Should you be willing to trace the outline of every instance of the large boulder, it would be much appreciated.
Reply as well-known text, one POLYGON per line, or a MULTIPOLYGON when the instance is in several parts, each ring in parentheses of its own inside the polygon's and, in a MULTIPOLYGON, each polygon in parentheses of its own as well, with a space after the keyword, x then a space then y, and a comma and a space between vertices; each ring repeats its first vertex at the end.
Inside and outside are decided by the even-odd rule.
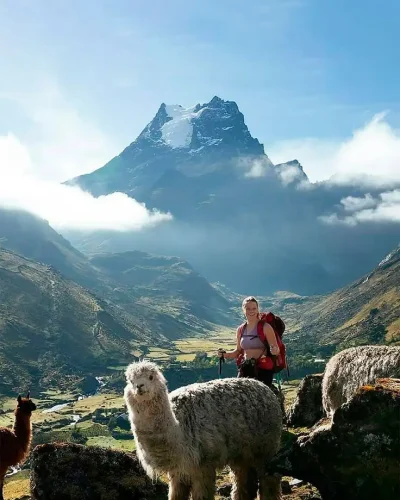
POLYGON ((322 395, 322 384, 323 374, 312 374, 304 377, 299 386, 296 398, 289 410, 287 416, 287 424, 292 427, 310 427, 320 420, 323 416, 322 395))
POLYGON ((32 452, 31 478, 31 500, 142 500, 167 500, 167 485, 157 481, 152 481, 147 477, 138 460, 135 453, 126 453, 114 450, 97 447, 86 447, 78 444, 55 443, 51 444, 38 445, 32 452))
POLYGON ((362 386, 349 401, 336 410, 332 421, 328 420, 318 425, 306 435, 299 436, 295 441, 279 452, 270 465, 271 471, 298 478, 309 482, 318 488, 324 500, 342 500, 346 499, 359 500, 392 500, 400 496, 400 379, 379 379, 374 386, 362 386))

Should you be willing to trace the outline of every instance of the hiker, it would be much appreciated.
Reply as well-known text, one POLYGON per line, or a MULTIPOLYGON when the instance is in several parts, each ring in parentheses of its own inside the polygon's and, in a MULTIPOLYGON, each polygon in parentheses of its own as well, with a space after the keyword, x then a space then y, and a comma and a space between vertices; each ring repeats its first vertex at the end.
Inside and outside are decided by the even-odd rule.
POLYGON ((257 331, 258 324, 260 319, 260 313, 258 303, 255 297, 251 296, 244 299, 242 303, 242 309, 247 321, 238 327, 236 334, 237 344, 235 350, 227 352, 220 348, 217 353, 218 358, 235 359, 239 370, 238 376, 256 378, 270 387, 272 386, 273 378, 275 372, 274 365, 274 359, 270 355, 275 356, 280 355, 280 350, 275 332, 271 325, 267 322, 263 322, 262 332, 269 346, 270 353, 268 356, 267 347, 261 339, 257 331))

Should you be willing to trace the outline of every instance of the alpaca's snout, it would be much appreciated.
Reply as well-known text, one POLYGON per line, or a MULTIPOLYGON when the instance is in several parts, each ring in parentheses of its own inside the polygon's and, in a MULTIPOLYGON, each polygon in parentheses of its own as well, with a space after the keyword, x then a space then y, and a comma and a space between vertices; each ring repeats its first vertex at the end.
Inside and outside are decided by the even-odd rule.
POLYGON ((143 387, 144 389, 144 383, 139 383, 136 385, 137 389, 137 390, 139 394, 143 394, 144 390, 143 387))

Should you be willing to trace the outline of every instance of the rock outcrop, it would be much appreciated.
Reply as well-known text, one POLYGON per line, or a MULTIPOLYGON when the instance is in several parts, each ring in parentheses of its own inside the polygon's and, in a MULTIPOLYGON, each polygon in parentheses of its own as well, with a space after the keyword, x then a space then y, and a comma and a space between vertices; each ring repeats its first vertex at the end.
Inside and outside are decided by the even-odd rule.
POLYGON ((36 446, 32 453, 31 484, 31 500, 167 500, 167 485, 156 481, 152 482, 146 475, 134 453, 126 453, 114 450, 97 447, 87 447, 75 444, 55 443, 36 446))
POLYGON ((298 478, 309 482, 318 488, 324 500, 367 500, 371 499, 390 500, 400 497, 400 379, 378 379, 376 386, 362 386, 351 399, 337 410, 332 420, 323 421, 307 434, 300 437, 277 455, 271 464, 271 471, 298 478))
POLYGON ((287 416, 287 424, 292 427, 310 427, 323 417, 322 396, 322 384, 323 374, 312 374, 304 377, 299 386, 296 398, 289 410, 287 416))

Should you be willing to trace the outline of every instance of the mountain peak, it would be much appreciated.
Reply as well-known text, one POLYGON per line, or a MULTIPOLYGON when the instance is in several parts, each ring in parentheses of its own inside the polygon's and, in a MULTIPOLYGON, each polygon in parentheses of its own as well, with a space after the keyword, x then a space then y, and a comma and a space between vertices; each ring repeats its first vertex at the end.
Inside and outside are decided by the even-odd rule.
POLYGON ((253 138, 245 124, 243 115, 234 101, 226 101, 215 95, 208 103, 196 105, 186 108, 179 104, 161 104, 153 120, 148 124, 135 142, 149 142, 160 147, 166 146, 171 149, 185 149, 191 154, 195 154, 207 147, 214 149, 219 146, 232 146, 239 150, 243 149, 250 154, 264 154, 263 147, 258 140, 253 138))
POLYGON ((296 184, 300 182, 309 182, 308 177, 304 171, 302 166, 296 158, 287 162, 275 165, 275 169, 281 178, 284 185, 295 183, 296 184))
POLYGON ((225 103, 224 102, 220 97, 217 96, 214 96, 211 100, 209 104, 225 103))
POLYGON ((245 123, 244 116, 240 111, 236 102, 225 100, 215 95, 209 102, 202 104, 198 103, 186 108, 179 104, 161 103, 154 117, 146 126, 137 138, 119 154, 102 167, 91 173, 69 180, 66 184, 76 184, 96 195, 122 190, 139 199, 167 173, 171 174, 173 169, 190 177, 202 175, 220 169, 226 169, 227 165, 235 163, 238 158, 265 157, 264 147, 257 139, 252 137, 245 123))

